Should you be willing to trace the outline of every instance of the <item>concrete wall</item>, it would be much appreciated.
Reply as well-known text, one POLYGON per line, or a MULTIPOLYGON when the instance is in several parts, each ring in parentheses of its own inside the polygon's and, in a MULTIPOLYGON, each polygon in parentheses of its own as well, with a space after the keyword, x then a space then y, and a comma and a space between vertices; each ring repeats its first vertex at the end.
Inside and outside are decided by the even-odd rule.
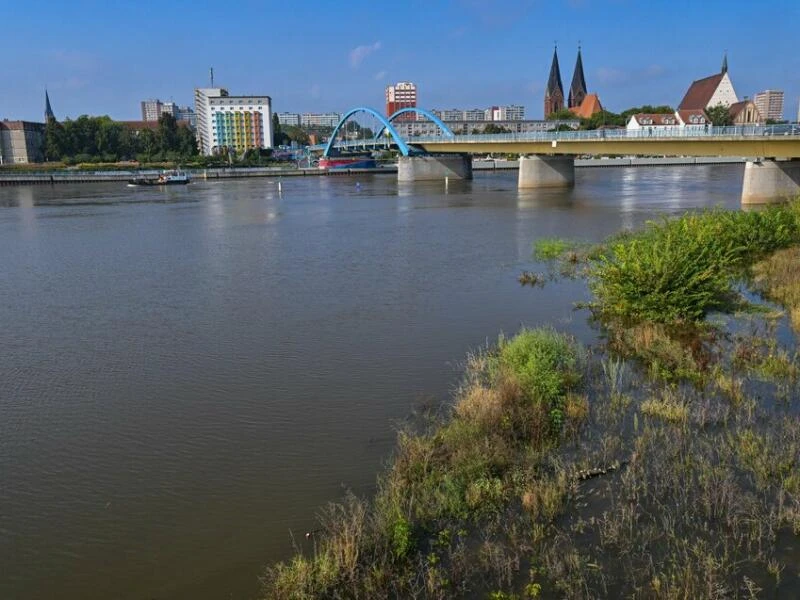
POLYGON ((442 180, 446 178, 455 179, 472 179, 472 160, 470 156, 456 154, 441 156, 419 156, 399 157, 398 162, 398 182, 442 180))
POLYGON ((574 158, 570 156, 535 155, 520 158, 519 164, 518 189, 549 187, 570 187, 574 185, 574 158))
POLYGON ((765 203, 783 200, 800 194, 800 159, 781 161, 774 160, 748 161, 745 166, 742 193, 742 204, 749 204, 765 203))

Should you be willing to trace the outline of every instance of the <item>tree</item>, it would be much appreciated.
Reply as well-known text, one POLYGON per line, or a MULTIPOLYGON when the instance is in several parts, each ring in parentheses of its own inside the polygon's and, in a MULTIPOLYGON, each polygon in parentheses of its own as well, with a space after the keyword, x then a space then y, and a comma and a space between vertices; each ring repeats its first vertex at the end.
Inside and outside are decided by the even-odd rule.
POLYGON ((293 141, 300 145, 309 145, 309 137, 308 133, 299 127, 293 126, 287 126, 285 132, 281 134, 284 136, 285 142, 287 144, 293 141))
POLYGON ((174 151, 178 149, 178 126, 177 121, 172 114, 164 113, 159 119, 156 137, 158 146, 161 152, 174 151))
POLYGON ((63 126, 53 119, 49 119, 45 128, 45 132, 44 153, 46 160, 51 161, 58 160, 66 155, 66 139, 63 126))
POLYGON ((667 105, 643 105, 639 107, 632 107, 621 112, 620 115, 626 123, 632 115, 641 113, 650 114, 672 114, 676 111, 671 106, 667 105))
POLYGON ((713 126, 728 126, 733 124, 733 120, 730 114, 729 108, 720 103, 715 106, 706 109, 706 113, 713 126))
POLYGON ((177 136, 177 151, 184 157, 194 156, 198 154, 198 151, 196 137, 193 131, 187 126, 178 127, 177 136))
POLYGON ((291 141, 290 136, 286 134, 288 133, 283 131, 277 113, 273 113, 272 118, 273 142, 273 146, 286 145, 291 141))
POLYGON ((605 110, 602 110, 581 121, 581 129, 590 130, 594 130, 603 127, 620 127, 625 125, 627 121, 627 117, 622 114, 613 113, 605 110))
POLYGON ((510 133, 510 130, 502 126, 495 125, 494 123, 489 123, 484 127, 483 134, 495 134, 510 133))
POLYGON ((550 113, 546 118, 548 120, 576 120, 577 118, 573 112, 566 108, 562 108, 561 110, 550 113))

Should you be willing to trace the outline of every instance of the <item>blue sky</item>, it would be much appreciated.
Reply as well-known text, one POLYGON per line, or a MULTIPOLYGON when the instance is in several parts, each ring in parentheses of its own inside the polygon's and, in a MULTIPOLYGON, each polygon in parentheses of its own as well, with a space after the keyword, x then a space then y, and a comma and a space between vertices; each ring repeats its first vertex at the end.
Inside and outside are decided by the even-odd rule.
POLYGON ((408 79, 417 83, 420 105, 427 108, 484 107, 495 104, 524 104, 529 118, 541 118, 543 95, 555 39, 558 43, 565 89, 571 80, 578 42, 582 44, 588 91, 597 92, 606 107, 615 111, 643 103, 677 105, 690 81, 716 72, 727 48, 732 81, 740 98, 768 88, 786 91, 785 116, 795 118, 800 94, 800 60, 796 41, 800 33, 800 1, 778 0, 763 5, 739 0, 694 2, 683 0, 668 2, 624 0, 444 0, 379 2, 358 0, 306 1, 193 0, 112 2, 91 0, 6 2, 0 46, 0 118, 42 120, 44 88, 48 87, 56 117, 107 114, 116 119, 139 119, 139 100, 154 97, 189 105, 194 87, 208 85, 208 67, 214 66, 216 83, 235 93, 271 95, 275 111, 343 111, 358 104, 382 108, 385 84, 408 79))

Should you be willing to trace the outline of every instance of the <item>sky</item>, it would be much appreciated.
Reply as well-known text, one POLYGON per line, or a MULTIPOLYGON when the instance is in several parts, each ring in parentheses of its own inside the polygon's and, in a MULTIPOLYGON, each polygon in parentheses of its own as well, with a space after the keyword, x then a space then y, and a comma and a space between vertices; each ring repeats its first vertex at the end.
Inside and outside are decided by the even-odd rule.
POLYGON ((275 112, 343 112, 358 105, 384 109, 384 86, 399 81, 416 82, 420 108, 484 108, 492 105, 523 104, 528 118, 542 118, 544 90, 556 41, 565 91, 569 88, 579 42, 582 49, 588 91, 598 93, 605 108, 617 112, 639 104, 678 104, 691 81, 719 72, 724 52, 728 52, 729 72, 739 98, 767 89, 785 90, 784 117, 796 119, 800 94, 800 59, 796 41, 800 33, 800 0, 777 0, 764 4, 740 0, 673 1, 611 0, 396 0, 392 2, 353 0, 254 1, 192 0, 111 2, 90 0, 12 1, 1 8, 0 118, 43 121, 45 87, 57 118, 106 114, 118 120, 140 119, 140 100, 151 98, 191 105, 194 88, 209 86, 209 67, 214 67, 215 83, 235 94, 271 95, 275 112))

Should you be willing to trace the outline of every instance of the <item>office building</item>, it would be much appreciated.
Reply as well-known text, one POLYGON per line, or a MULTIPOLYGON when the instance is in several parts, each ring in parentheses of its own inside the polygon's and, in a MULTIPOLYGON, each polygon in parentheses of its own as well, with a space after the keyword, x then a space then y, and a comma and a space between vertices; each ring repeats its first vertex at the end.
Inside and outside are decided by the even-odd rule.
MULTIPOLYGON (((482 133, 485 127, 490 124, 506 129, 511 133, 526 133, 545 132, 555 129, 561 125, 565 125, 577 130, 581 122, 576 119, 563 121, 547 120, 526 120, 488 121, 469 121, 465 120, 451 121, 445 121, 445 125, 456 135, 465 135, 475 133, 482 133)), ((422 136, 433 136, 440 135, 439 127, 435 123, 427 121, 399 122, 392 123, 401 137, 408 138, 422 136)))
POLYGON ((767 90, 756 93, 753 100, 761 116, 765 119, 779 121, 783 119, 784 92, 779 90, 767 90))
POLYGON ((525 120, 525 107, 518 105, 509 105, 507 106, 494 106, 486 110, 486 116, 485 120, 490 121, 510 121, 525 120))
POLYGON ((256 95, 241 95, 231 96, 226 88, 195 88, 196 135, 200 152, 205 155, 210 155, 234 151, 238 153, 251 149, 271 148, 273 144, 272 134, 271 97, 256 95))
POLYGON ((2 120, 0 124, 0 164, 19 164, 41 162, 45 159, 43 153, 45 138, 45 123, 2 120))
POLYGON ((186 122, 192 130, 196 129, 196 116, 194 111, 191 107, 185 106, 175 106, 173 115, 177 121, 182 122, 186 122))
POLYGON ((342 116, 338 113, 332 112, 330 113, 302 113, 300 116, 300 127, 335 127, 339 122, 342 116))
MULTIPOLYGON (((476 122, 491 121, 518 121, 525 120, 525 110, 524 106, 516 105, 510 105, 506 106, 494 106, 487 109, 446 109, 442 110, 436 109, 429 111, 443 121, 472 121, 476 122)), ((424 115, 418 115, 416 120, 423 121, 427 120, 424 115)))
POLYGON ((276 113, 278 118, 279 124, 283 126, 300 126, 300 114, 296 113, 280 112, 282 113, 276 113))
POLYGON ((166 103, 170 105, 165 110, 166 104, 157 99, 150 99, 141 102, 141 109, 142 121, 158 121, 164 112, 169 112, 171 115, 174 105, 173 103, 166 103))
MULTIPOLYGON (((415 84, 411 82, 400 82, 385 87, 386 113, 388 117, 398 110, 404 108, 412 108, 417 106, 417 88, 415 84)), ((414 113, 409 113, 400 116, 397 120, 404 121, 412 121, 416 120, 414 113)))

